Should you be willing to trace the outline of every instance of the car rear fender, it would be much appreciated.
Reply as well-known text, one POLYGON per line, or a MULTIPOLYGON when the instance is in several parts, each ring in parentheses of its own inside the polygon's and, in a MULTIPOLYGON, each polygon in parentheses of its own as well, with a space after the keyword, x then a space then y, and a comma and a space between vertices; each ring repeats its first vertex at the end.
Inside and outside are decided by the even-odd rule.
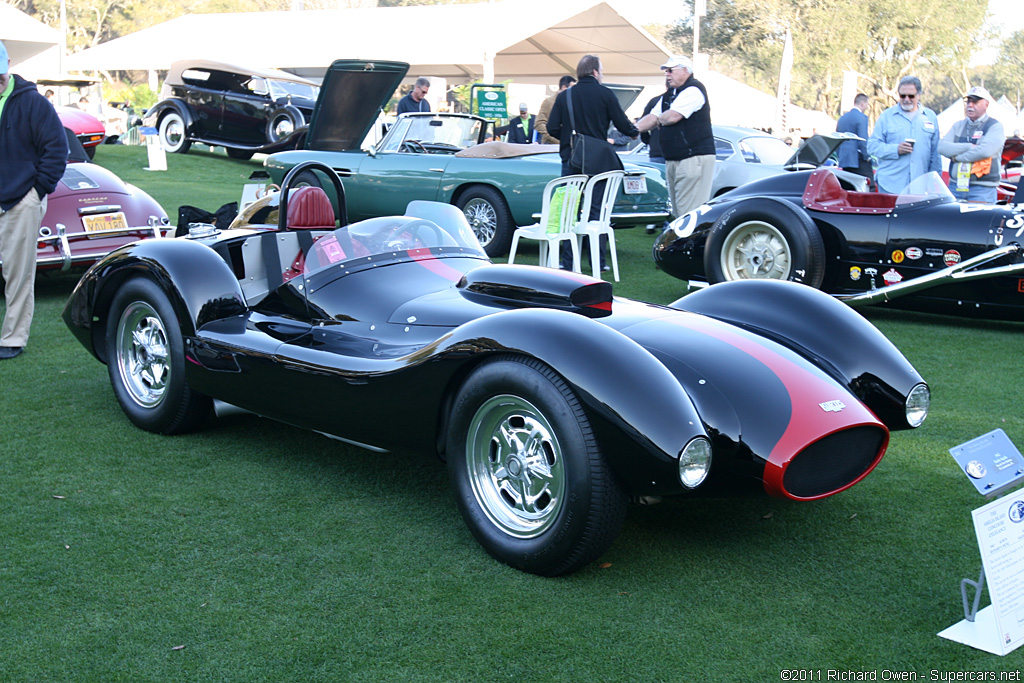
POLYGON ((145 277, 155 281, 167 295, 175 309, 183 336, 193 336, 199 327, 213 320, 244 314, 247 309, 238 281, 224 260, 215 252, 203 244, 185 239, 140 241, 116 250, 102 259, 89 269, 80 281, 64 309, 64 320, 87 349, 105 363, 105 341, 106 323, 111 303, 119 287, 131 277, 145 277))
MULTIPOLYGON (((676 464, 680 452, 692 438, 707 435, 694 404, 681 384, 660 361, 640 345, 614 329, 575 313, 543 309, 517 309, 486 316, 461 326, 440 341, 436 354, 450 358, 471 357, 475 362, 466 364, 446 392, 453 397, 461 381, 478 362, 502 353, 536 358, 549 365, 569 383, 591 414, 605 427, 625 436, 652 456, 642 460, 636 459, 636 448, 606 449, 605 456, 617 473, 632 489, 678 487, 676 464)), ((443 416, 440 433, 446 433, 447 416, 443 416)))
POLYGON ((910 429, 906 419, 904 402, 913 388, 924 381, 907 359, 878 329, 851 308, 828 295, 805 285, 777 280, 743 280, 717 284, 698 291, 672 303, 671 307, 701 314, 737 325, 772 339, 816 363, 865 403, 890 430, 910 429))

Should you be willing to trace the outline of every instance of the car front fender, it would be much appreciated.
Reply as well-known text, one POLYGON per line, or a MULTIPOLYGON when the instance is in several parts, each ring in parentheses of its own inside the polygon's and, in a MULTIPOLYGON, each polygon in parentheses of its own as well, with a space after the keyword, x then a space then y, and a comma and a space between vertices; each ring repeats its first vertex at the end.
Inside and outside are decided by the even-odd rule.
POLYGON ((494 314, 467 323, 439 341, 435 354, 446 357, 506 353, 529 356, 547 363, 568 382, 587 409, 601 424, 595 426, 598 432, 611 437, 601 440, 606 447, 610 443, 626 444, 624 437, 651 456, 638 461, 635 448, 605 448, 605 456, 620 478, 633 490, 681 490, 677 477, 678 454, 692 438, 707 435, 694 404, 676 377, 658 360, 639 344, 612 328, 574 313, 541 309, 517 309, 494 314))
POLYGON ((168 98, 157 103, 147 111, 144 121, 144 125, 156 128, 166 112, 173 111, 177 113, 181 116, 187 132, 191 134, 195 121, 195 117, 191 108, 184 102, 176 98, 168 98))
POLYGON ((183 335, 192 336, 200 326, 213 320, 244 314, 247 309, 238 281, 224 260, 210 248, 200 243, 185 239, 145 240, 128 245, 112 252, 92 266, 81 279, 66 304, 62 315, 66 324, 84 346, 98 359, 105 363, 106 341, 105 334, 110 305, 120 284, 133 277, 146 277, 155 281, 167 295, 175 309, 183 335))

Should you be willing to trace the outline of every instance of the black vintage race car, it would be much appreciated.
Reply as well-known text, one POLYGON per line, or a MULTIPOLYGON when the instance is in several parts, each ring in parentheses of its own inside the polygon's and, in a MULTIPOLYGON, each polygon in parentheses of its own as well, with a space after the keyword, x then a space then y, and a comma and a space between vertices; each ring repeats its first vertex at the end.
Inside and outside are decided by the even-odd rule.
MULTIPOLYGON (((248 410, 371 449, 431 452, 445 460, 466 525, 490 554, 512 566, 543 575, 564 574, 592 562, 611 544, 621 524, 629 496, 720 495, 755 492, 799 500, 818 499, 847 489, 871 472, 886 450, 890 431, 920 426, 928 410, 930 390, 913 367, 879 331, 849 308, 810 288, 785 282, 751 281, 709 288, 667 307, 614 298, 611 284, 570 271, 490 263, 461 211, 444 203, 413 201, 404 216, 378 217, 349 225, 319 187, 291 188, 294 176, 311 166, 299 165, 286 179, 278 200, 245 229, 195 228, 188 237, 137 243, 112 253, 87 272, 64 308, 63 319, 82 344, 107 366, 115 395, 129 419, 143 429, 168 435, 198 428, 214 406, 248 410)), ((340 180, 332 173, 335 195, 345 197, 340 180)))
POLYGON ((900 195, 868 192, 865 184, 851 184, 849 175, 826 169, 786 174, 752 182, 715 199, 671 223, 654 243, 654 260, 663 271, 696 287, 734 280, 761 279, 791 280, 818 288, 852 305, 888 304, 909 309, 1012 320, 1024 318, 1024 205, 990 205, 957 203, 936 172, 916 178, 900 195))

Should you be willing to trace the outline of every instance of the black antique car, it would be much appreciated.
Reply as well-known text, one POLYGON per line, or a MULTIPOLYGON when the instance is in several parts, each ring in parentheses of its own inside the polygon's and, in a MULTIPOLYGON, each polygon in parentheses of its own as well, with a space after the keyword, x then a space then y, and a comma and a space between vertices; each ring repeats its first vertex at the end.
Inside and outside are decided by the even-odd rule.
POLYGON ((656 240, 653 252, 655 262, 663 271, 696 287, 728 281, 764 278, 795 281, 823 290, 852 305, 888 304, 909 309, 999 319, 1024 320, 1024 205, 958 204, 936 172, 919 177, 898 195, 869 192, 826 168, 771 177, 744 185, 673 221, 656 240))
POLYGON ((470 530, 489 553, 510 565, 542 575, 570 573, 597 558, 614 541, 630 496, 716 496, 758 492, 800 501, 824 498, 856 484, 876 466, 887 448, 890 431, 918 427, 927 415, 930 390, 913 367, 881 333, 850 308, 813 289, 786 282, 746 281, 707 289, 666 307, 613 297, 612 284, 574 272, 490 262, 460 209, 444 203, 413 200, 403 216, 377 217, 347 225, 342 183, 326 166, 313 162, 293 168, 276 198, 246 228, 221 231, 201 225, 187 237, 139 242, 112 253, 85 273, 63 311, 64 320, 79 341, 106 366, 115 396, 131 422, 148 431, 171 434, 197 429, 213 409, 242 409, 375 450, 433 453, 446 460, 458 505, 470 530), (296 175, 312 167, 331 177, 343 205, 334 208, 321 187, 291 187, 296 175))
POLYGON ((225 147, 229 157, 249 160, 256 152, 269 153, 294 148, 300 142, 319 93, 318 84, 289 73, 271 69, 255 69, 217 62, 191 60, 173 63, 161 91, 161 100, 148 110, 144 124, 157 129, 163 148, 169 152, 186 153, 193 142, 225 147))

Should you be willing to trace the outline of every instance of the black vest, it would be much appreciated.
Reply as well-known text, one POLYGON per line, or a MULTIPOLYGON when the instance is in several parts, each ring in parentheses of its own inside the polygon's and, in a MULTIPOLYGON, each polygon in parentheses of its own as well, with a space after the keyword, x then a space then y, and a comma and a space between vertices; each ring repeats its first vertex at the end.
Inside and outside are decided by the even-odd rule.
MULTIPOLYGON (((668 160, 681 160, 696 156, 715 154, 715 146, 711 123, 710 106, 705 86, 691 75, 676 93, 675 97, 689 87, 697 87, 705 98, 705 104, 687 118, 683 118, 673 125, 659 127, 659 138, 664 158, 668 160)), ((665 101, 665 110, 671 105, 671 101, 665 101)))

